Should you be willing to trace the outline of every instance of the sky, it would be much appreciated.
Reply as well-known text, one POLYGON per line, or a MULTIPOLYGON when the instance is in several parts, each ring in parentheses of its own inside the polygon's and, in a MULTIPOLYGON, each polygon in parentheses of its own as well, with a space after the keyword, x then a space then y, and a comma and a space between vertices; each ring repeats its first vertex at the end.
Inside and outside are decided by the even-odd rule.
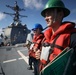
MULTIPOLYGON (((32 29, 33 28, 35 23, 40 23, 43 27, 44 28, 47 26, 45 21, 43 17, 41 16, 41 12, 44 8, 45 5, 48 0, 4 0, 0 0, 0 33, 2 30, 2 28, 6 28, 6 27, 10 26, 10 25, 13 21, 13 17, 9 15, 5 14, 3 14, 3 12, 12 13, 13 13, 15 12, 11 9, 5 6, 8 5, 9 5, 13 7, 15 2, 16 1, 18 1, 17 2, 20 7, 20 8, 24 8, 25 10, 26 11, 21 11, 20 14, 22 15, 29 16, 26 18, 27 17, 23 18, 20 18, 22 24, 26 24, 28 28, 28 29, 32 29)), ((76 0, 61 0, 64 2, 65 6, 66 7, 71 11, 70 15, 66 17, 65 17, 63 21, 71 21, 76 23, 76 0)))

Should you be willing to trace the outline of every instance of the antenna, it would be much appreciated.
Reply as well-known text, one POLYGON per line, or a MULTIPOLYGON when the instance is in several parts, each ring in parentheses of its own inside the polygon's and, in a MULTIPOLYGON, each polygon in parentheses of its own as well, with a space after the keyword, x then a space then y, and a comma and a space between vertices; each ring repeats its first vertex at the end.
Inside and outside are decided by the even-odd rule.
POLYGON ((11 16, 15 16, 13 18, 14 22, 21 22, 20 19, 20 17, 28 17, 24 15, 20 15, 19 11, 20 12, 21 11, 25 11, 25 9, 21 9, 18 5, 16 0, 15 2, 15 6, 14 7, 9 5, 6 5, 6 7, 10 8, 14 11, 16 12, 14 13, 10 13, 4 12, 2 13, 7 14, 11 16))

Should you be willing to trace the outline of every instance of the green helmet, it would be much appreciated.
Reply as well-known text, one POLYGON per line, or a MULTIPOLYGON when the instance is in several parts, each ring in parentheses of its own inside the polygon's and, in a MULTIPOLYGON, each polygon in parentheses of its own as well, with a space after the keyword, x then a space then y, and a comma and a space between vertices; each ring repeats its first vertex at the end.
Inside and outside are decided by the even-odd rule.
POLYGON ((40 13, 42 14, 40 15, 45 16, 45 11, 48 9, 52 9, 50 8, 54 9, 52 8, 58 8, 62 9, 64 13, 64 17, 68 16, 70 14, 70 10, 66 8, 65 7, 64 3, 60 0, 49 0, 45 6, 44 10, 40 13))

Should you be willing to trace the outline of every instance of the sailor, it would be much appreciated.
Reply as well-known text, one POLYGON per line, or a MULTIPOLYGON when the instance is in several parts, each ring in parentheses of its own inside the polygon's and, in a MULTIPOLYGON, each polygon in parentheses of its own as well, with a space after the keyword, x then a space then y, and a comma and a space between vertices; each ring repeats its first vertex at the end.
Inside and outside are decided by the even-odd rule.
MULTIPOLYGON (((28 49, 28 53, 32 44, 33 37, 33 33, 31 32, 27 35, 26 42, 23 46, 23 47, 27 47, 28 49)), ((31 70, 33 70, 33 66, 32 68, 33 64, 32 66, 33 62, 33 61, 31 57, 29 55, 29 61, 28 59, 29 67, 26 69, 31 70)))
MULTIPOLYGON (((43 31, 43 28, 41 24, 37 23, 33 26, 35 27, 32 29, 34 36, 33 37, 33 41, 32 39, 33 44, 29 51, 29 55, 32 59, 34 64, 34 75, 39 75, 39 61, 41 60, 37 59, 36 58, 35 54, 37 50, 41 50, 41 43, 44 37, 44 35, 42 31, 43 31)), ((31 60, 31 59, 30 58, 30 60, 31 60)))
MULTIPOLYGON (((42 51, 43 52, 37 51, 35 55, 36 55, 36 59, 40 59, 41 61, 42 68, 41 66, 42 70, 44 66, 45 66, 50 62, 59 54, 67 47, 74 48, 75 50, 76 42, 76 34, 75 23, 69 21, 63 22, 61 21, 70 14, 70 10, 65 7, 64 3, 60 0, 48 0, 48 1, 45 6, 41 13, 41 14, 44 18, 47 24, 47 26, 49 26, 45 32, 44 31, 45 39, 43 46, 44 46, 44 47, 48 46, 48 50, 45 50, 45 47, 43 51, 43 48, 42 51)), ((73 67, 73 72, 74 73, 74 72, 75 71, 73 67)), ((75 74, 73 74, 71 74, 73 75, 75 74)))

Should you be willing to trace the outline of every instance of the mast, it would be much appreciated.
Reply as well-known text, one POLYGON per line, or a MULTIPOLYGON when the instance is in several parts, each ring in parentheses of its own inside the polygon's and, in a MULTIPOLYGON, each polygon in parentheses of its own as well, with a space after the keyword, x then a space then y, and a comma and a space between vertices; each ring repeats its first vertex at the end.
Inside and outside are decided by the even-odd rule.
POLYGON ((9 14, 7 15, 13 16, 13 22, 14 24, 22 22, 20 21, 20 17, 28 17, 24 15, 20 15, 20 11, 25 11, 25 9, 21 9, 18 5, 16 0, 15 2, 15 6, 6 5, 6 7, 10 8, 15 12, 13 13, 2 12, 5 14, 9 14))

